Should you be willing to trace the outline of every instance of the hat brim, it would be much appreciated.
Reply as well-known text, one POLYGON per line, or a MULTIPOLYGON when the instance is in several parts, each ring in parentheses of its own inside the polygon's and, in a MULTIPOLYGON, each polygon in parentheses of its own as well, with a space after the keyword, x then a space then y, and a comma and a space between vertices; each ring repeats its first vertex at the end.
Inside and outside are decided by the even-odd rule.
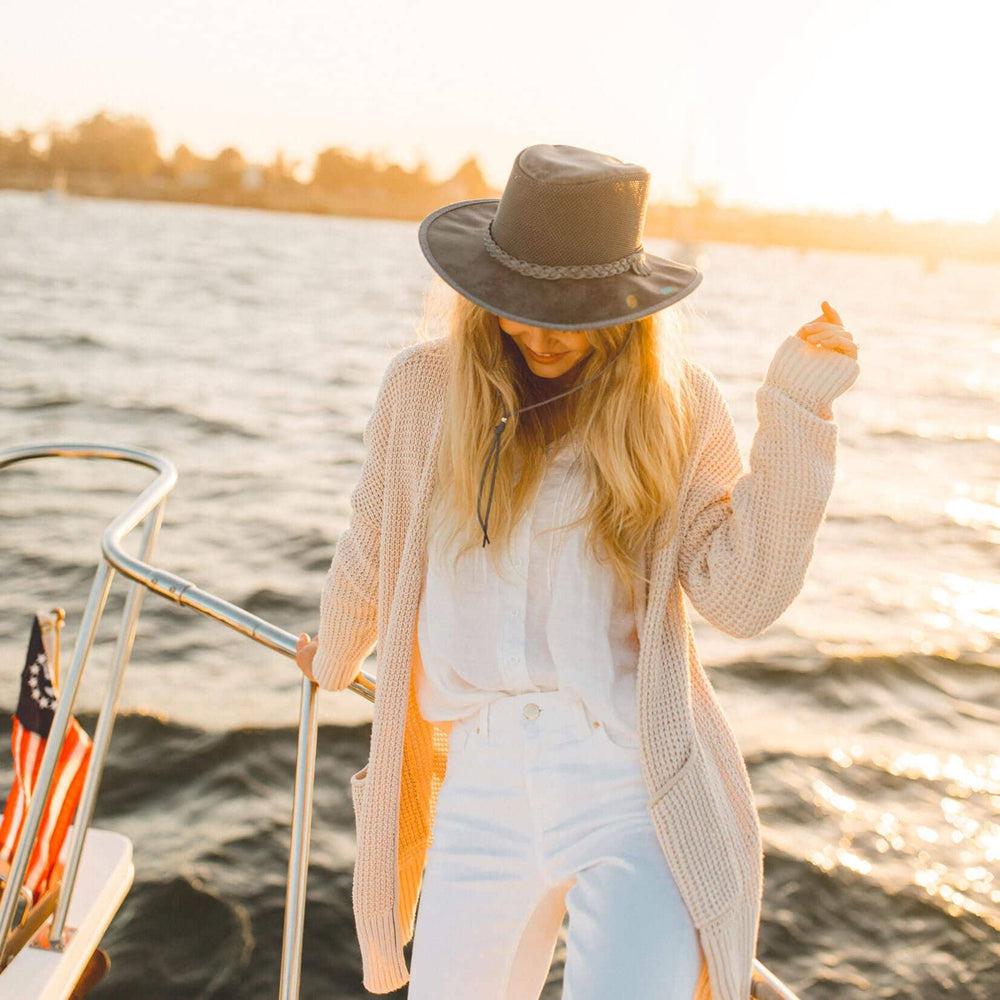
POLYGON ((456 291, 494 313, 529 325, 570 330, 595 328, 628 322, 668 307, 690 294, 701 282, 703 274, 693 266, 646 252, 646 260, 652 272, 644 276, 629 270, 609 277, 544 279, 523 275, 498 261, 487 250, 482 237, 499 204, 499 199, 475 199, 449 204, 431 213, 421 221, 418 234, 421 249, 433 269, 456 291))

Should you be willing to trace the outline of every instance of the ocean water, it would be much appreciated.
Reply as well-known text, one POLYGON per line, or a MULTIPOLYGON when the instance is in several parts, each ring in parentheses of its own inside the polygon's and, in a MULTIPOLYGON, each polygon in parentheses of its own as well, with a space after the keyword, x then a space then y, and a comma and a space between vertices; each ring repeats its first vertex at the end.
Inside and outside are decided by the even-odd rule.
MULTIPOLYGON (((917 259, 710 244, 702 247, 688 348, 721 379, 746 461, 755 426, 754 394, 775 348, 830 300, 860 345, 861 377, 834 405, 839 431, 837 480, 803 591, 778 622, 754 641, 731 640, 694 615, 699 648, 747 758, 765 836, 767 885, 758 957, 804 998, 990 998, 1000 995, 1000 558, 1000 269, 948 261, 928 272, 917 259)), ((0 192, 0 434, 4 443, 97 442, 144 448, 173 459, 180 479, 167 504, 154 562, 292 631, 315 633, 320 589, 362 460, 361 433, 386 362, 412 338, 432 276, 418 249, 415 224, 0 192)), ((113 963, 95 998, 258 997, 277 993, 300 677, 295 664, 194 613, 147 594, 97 809, 96 824, 126 833, 135 843, 135 885, 104 939, 113 963)), ((10 783, 9 726, 34 608, 65 607, 64 662, 67 666, 106 526, 150 480, 149 472, 125 464, 51 460, 21 464, 0 474, 0 788, 10 783)), ((352 692, 323 696, 301 996, 364 997, 351 903, 353 828, 347 779, 366 759, 372 708, 352 692)), ((78 717, 92 733, 111 659, 126 586, 116 579, 78 699, 78 717)), ((560 940, 545 997, 557 998, 565 949, 560 940)), ((652 239, 651 252, 673 256, 673 243, 652 239)))

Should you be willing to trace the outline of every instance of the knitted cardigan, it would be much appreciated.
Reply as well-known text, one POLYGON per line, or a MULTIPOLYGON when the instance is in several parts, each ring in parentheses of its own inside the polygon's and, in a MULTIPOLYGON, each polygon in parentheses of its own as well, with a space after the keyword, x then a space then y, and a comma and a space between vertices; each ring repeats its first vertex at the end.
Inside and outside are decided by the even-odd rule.
MULTIPOLYGON (((764 884, 762 838, 749 777, 738 743, 698 657, 683 595, 708 622, 734 637, 755 637, 776 620, 801 590, 835 477, 837 432, 830 405, 858 376, 857 360, 789 336, 780 345, 756 394, 758 425, 744 472, 729 410, 712 373, 689 358, 684 365, 696 391, 695 435, 680 486, 678 530, 665 539, 669 517, 661 518, 646 563, 650 581, 638 608, 637 717, 648 806, 662 849, 698 931, 703 960, 694 1000, 748 1000, 764 884)), ((389 361, 363 434, 366 458, 350 500, 349 524, 339 537, 322 591, 314 676, 321 689, 336 691, 347 688, 376 644, 377 676, 369 759, 350 779, 357 845, 352 897, 365 989, 381 994, 400 988, 410 979, 402 947, 412 939, 418 896, 448 754, 448 727, 423 719, 415 695, 415 680, 422 668, 416 628, 426 557, 426 520, 443 420, 450 337, 446 335, 406 346, 389 361)))

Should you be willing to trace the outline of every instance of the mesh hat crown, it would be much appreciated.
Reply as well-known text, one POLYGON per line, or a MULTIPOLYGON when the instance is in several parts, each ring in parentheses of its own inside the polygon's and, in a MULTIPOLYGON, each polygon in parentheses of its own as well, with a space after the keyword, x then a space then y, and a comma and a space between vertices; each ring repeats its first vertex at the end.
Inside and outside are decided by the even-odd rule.
POLYGON ((419 226, 420 249, 436 272, 457 291, 494 313, 526 324, 563 329, 588 329, 625 322, 665 308, 694 291, 703 277, 695 267, 647 252, 643 245, 650 175, 644 167, 576 146, 540 144, 524 148, 517 156, 500 199, 474 199, 447 205, 428 215, 419 226))

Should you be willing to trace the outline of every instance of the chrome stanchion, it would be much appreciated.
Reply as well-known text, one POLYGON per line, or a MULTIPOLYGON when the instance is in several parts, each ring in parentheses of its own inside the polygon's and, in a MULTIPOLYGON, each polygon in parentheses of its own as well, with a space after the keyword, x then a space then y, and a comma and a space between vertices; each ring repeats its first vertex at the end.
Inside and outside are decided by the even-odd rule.
MULTIPOLYGON (((124 609, 112 667, 93 739, 91 757, 74 823, 72 837, 69 844, 61 889, 49 934, 51 948, 61 948, 63 944, 63 933, 83 849, 86 832, 91 823, 108 750, 115 722, 126 668, 129 662, 142 602, 147 589, 133 581, 129 588, 124 609)), ((148 559, 153 551, 163 516, 165 501, 161 501, 147 519, 144 527, 141 548, 143 558, 148 559)))
POLYGON ((305 903, 307 890, 318 723, 318 687, 303 675, 301 687, 300 714, 291 823, 291 843, 288 863, 279 993, 279 1000, 295 1000, 299 996, 303 939, 305 903))

